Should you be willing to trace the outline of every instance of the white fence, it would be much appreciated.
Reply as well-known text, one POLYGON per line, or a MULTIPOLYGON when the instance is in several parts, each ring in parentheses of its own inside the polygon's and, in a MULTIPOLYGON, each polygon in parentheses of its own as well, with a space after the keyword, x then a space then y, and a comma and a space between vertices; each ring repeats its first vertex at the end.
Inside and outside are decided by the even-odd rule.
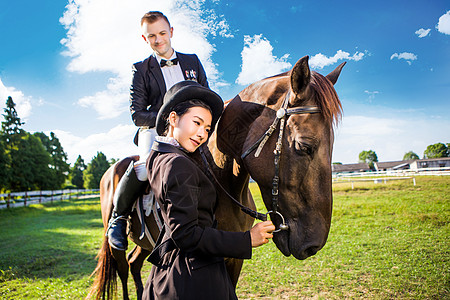
POLYGON ((416 176, 446 176, 450 175, 450 167, 442 167, 440 168, 423 168, 414 170, 410 169, 400 170, 378 171, 365 172, 345 173, 339 173, 333 174, 333 184, 346 183, 351 183, 352 189, 354 189, 354 184, 357 182, 372 182, 376 184, 379 183, 386 183, 393 180, 412 180, 414 187, 416 184, 416 176))
POLYGON ((353 190, 355 182, 372 182, 376 184, 380 183, 384 183, 385 185, 388 181, 397 180, 412 180, 414 186, 416 186, 416 181, 415 177, 386 177, 366 178, 359 178, 351 177, 353 178, 349 178, 333 179, 333 184, 346 183, 351 183, 351 186, 353 190))
POLYGON ((446 176, 450 175, 450 167, 442 167, 440 168, 429 168, 411 169, 399 170, 377 171, 360 172, 348 173, 337 173, 333 174, 333 179, 337 178, 360 177, 365 177, 388 176, 446 176))
POLYGON ((15 192, 0 194, 0 209, 14 207, 22 206, 26 206, 32 204, 51 202, 61 200, 67 200, 83 198, 90 197, 99 197, 99 189, 66 189, 64 190, 53 190, 35 191, 15 192))

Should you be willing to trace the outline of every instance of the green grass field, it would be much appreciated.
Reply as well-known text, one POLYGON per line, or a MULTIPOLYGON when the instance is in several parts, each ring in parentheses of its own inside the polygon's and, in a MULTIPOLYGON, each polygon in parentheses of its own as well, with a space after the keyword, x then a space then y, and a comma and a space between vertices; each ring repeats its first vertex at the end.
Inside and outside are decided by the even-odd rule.
MULTIPOLYGON (((350 184, 338 184, 334 189, 334 207, 331 231, 326 246, 314 256, 302 261, 283 256, 272 243, 254 250, 253 259, 245 262, 237 290, 240 299, 400 299, 450 299, 450 177, 417 177, 415 186, 409 181, 397 181, 384 184, 358 183, 352 191, 350 184)), ((102 238, 102 228, 99 199, 91 199, 66 201, 0 211, 0 299, 81 299, 86 296, 92 280, 89 276, 96 264, 95 256, 102 238)), ((251 185, 260 211, 263 207, 256 185, 251 185)), ((147 263, 143 270, 145 279, 151 267, 147 263)), ((131 296, 135 298, 134 288, 130 278, 131 296)))

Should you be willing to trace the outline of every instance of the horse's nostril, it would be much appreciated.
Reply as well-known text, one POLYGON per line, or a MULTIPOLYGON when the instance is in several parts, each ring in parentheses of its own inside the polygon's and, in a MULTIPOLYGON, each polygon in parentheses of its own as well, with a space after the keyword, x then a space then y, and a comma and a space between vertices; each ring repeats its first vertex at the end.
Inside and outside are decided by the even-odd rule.
POLYGON ((308 256, 312 256, 316 254, 320 249, 321 248, 317 246, 313 246, 308 248, 305 250, 305 252, 308 256))

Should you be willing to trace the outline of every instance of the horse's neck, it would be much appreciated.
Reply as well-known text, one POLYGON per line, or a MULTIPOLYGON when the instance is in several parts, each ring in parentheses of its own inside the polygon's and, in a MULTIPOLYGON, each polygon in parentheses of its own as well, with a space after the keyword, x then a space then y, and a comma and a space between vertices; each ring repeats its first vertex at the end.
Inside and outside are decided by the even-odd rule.
POLYGON ((209 159, 211 167, 218 181, 220 186, 217 187, 218 201, 215 215, 219 225, 219 229, 227 231, 244 231, 248 230, 253 222, 253 219, 242 213, 239 207, 230 199, 229 195, 245 206, 254 208, 254 204, 253 200, 249 195, 248 182, 249 184, 249 175, 245 169, 238 165, 232 157, 223 153, 217 148, 216 140, 214 136, 208 144, 209 152, 209 159))
POLYGON ((222 152, 218 149, 216 135, 214 134, 211 138, 208 144, 208 152, 207 156, 210 166, 221 186, 225 190, 238 200, 239 200, 242 190, 246 188, 248 184, 249 179, 249 175, 247 171, 243 167, 239 165, 233 157, 222 152))

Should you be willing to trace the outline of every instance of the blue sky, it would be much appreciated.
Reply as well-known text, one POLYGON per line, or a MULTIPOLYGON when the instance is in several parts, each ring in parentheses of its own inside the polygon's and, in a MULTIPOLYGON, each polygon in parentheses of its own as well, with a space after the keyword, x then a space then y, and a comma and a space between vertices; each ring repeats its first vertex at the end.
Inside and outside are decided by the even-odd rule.
POLYGON ((289 70, 303 56, 310 55, 310 68, 326 75, 343 61, 347 63, 335 87, 343 105, 344 116, 336 131, 333 162, 356 163, 361 150, 375 150, 380 161, 401 160, 405 152, 413 151, 421 157, 427 145, 450 141, 450 1, 443 1, 286 1, 249 0, 245 1, 130 1, 108 0, 24 1, 2 1, 0 5, 0 100, 3 109, 7 96, 12 96, 27 131, 56 132, 72 164, 79 154, 89 162, 98 150, 104 152, 108 158, 118 158, 138 153, 132 141, 136 129, 131 120, 128 108, 128 91, 131 78, 131 64, 150 56, 151 50, 142 39, 139 25, 140 17, 149 10, 160 10, 168 16, 174 28, 173 46, 178 52, 197 53, 206 69, 211 87, 225 99, 230 99, 251 82, 289 70))

